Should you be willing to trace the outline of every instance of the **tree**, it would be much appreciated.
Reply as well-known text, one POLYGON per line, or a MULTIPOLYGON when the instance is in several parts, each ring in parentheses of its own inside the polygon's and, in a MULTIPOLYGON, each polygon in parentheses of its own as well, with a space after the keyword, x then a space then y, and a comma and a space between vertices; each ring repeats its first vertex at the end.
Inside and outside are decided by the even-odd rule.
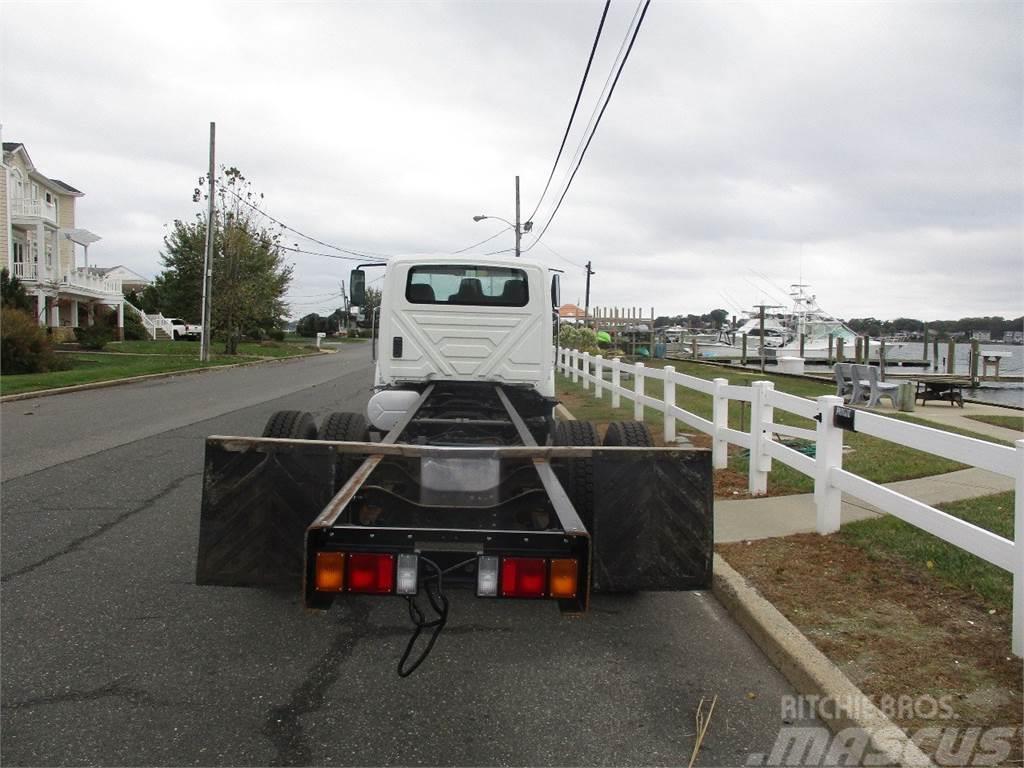
MULTIPOLYGON (((291 279, 292 267, 286 263, 278 242, 280 235, 267 225, 258 207, 262 196, 253 192, 251 184, 236 167, 223 169, 218 181, 218 198, 215 210, 212 300, 212 335, 225 340, 225 354, 235 354, 240 336, 258 329, 266 331, 283 326, 285 310, 283 297, 291 279)), ((202 281, 207 225, 205 213, 197 213, 194 222, 175 220, 171 233, 164 238, 165 251, 161 255, 165 269, 156 279, 153 287, 161 309, 166 315, 183 317, 189 322, 201 322, 202 281)), ((193 202, 200 203, 204 196, 198 187, 193 194, 193 202)), ((206 182, 200 177, 200 187, 206 182)))
POLYGON ((2 306, 23 311, 31 314, 33 310, 32 302, 19 278, 10 274, 8 268, 2 268, 0 272, 0 302, 2 306))
POLYGON ((374 315, 380 306, 382 290, 368 287, 365 290, 365 300, 363 305, 360 309, 360 314, 363 320, 358 324, 364 327, 370 327, 379 324, 379 317, 374 315))

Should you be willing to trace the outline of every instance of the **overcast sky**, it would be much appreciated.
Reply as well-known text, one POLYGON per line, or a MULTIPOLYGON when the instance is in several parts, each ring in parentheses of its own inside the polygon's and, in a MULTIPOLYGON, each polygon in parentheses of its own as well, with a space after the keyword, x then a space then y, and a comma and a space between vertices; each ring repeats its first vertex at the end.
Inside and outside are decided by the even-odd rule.
MULTIPOLYGON (((826 309, 843 317, 932 318, 1024 314, 1024 53, 1024 2, 734 3, 653 1, 593 143, 547 235, 528 255, 565 270, 563 299, 583 302, 585 262, 594 264, 591 305, 653 306, 657 314, 741 310, 763 300, 780 304, 789 285, 803 277, 826 309)), ((472 222, 474 213, 514 218, 514 175, 521 175, 523 216, 534 210, 561 140, 603 9, 603 2, 281 3, 23 3, 6 1, 0 10, 3 140, 23 142, 40 171, 82 189, 76 223, 104 237, 89 252, 93 264, 123 264, 149 277, 158 273, 165 226, 196 211, 190 195, 207 164, 208 121, 217 121, 218 162, 239 167, 265 197, 265 211, 297 229, 336 246, 389 254, 459 250, 502 229, 499 221, 472 222)), ((572 157, 638 6, 632 0, 613 1, 564 161, 572 157)), ((292 314, 329 310, 349 262, 296 254, 292 314)), ((539 232, 563 186, 562 166, 535 219, 539 232)), ((511 230, 482 249, 512 248, 511 230)), ((316 251, 324 248, 290 235, 285 240, 316 251)))

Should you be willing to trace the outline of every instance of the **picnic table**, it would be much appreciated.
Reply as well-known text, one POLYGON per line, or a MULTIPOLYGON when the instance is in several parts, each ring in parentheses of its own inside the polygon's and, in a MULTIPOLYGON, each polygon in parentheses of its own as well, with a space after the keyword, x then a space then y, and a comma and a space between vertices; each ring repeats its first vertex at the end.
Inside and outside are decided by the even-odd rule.
POLYGON ((922 405, 929 400, 937 400, 946 401, 953 405, 958 405, 963 409, 963 402, 962 387, 971 385, 970 379, 963 377, 937 377, 921 377, 917 379, 917 388, 915 401, 920 399, 922 405))

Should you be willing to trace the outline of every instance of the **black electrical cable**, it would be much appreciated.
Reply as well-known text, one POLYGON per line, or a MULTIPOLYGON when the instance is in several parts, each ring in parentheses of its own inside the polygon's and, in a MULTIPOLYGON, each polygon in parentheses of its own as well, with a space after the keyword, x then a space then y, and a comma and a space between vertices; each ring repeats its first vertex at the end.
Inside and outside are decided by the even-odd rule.
POLYGON ((424 580, 424 588, 431 606, 437 614, 437 618, 427 622, 423 613, 416 604, 414 596, 407 596, 409 614, 415 628, 398 663, 397 672, 400 677, 408 677, 423 663, 430 653, 448 619, 449 602, 443 591, 443 570, 432 560, 425 557, 419 558, 435 570, 437 583, 437 598, 430 590, 430 581, 436 577, 429 577, 424 580), (434 629, 425 647, 418 657, 409 667, 405 666, 417 640, 425 629, 434 629))
POLYGON ((389 258, 388 255, 374 253, 370 253, 349 249, 339 247, 310 236, 288 225, 272 216, 244 198, 229 187, 222 185, 219 189, 227 192, 234 196, 237 200, 283 228, 318 244, 340 252, 367 258, 389 258))
POLYGON ((568 137, 584 90, 610 5, 611 0, 606 0, 598 28, 581 82, 570 117, 568 122, 557 154, 548 179, 533 212, 526 220, 531 222, 533 217, 539 209, 548 190, 556 170, 568 137))
POLYGON ((596 121, 575 168, 559 200, 542 230, 533 243, 522 251, 529 251, 539 242, 552 222, 560 207, 581 165, 592 140, 598 128, 604 113, 611 99, 620 76, 631 51, 650 4, 650 0, 647 0, 634 30, 628 47, 616 74, 614 80, 596 121))
POLYGON ((402 677, 407 677, 426 659, 447 621, 449 603, 443 592, 443 575, 475 562, 477 558, 473 556, 442 571, 434 561, 424 557, 420 558, 435 570, 435 575, 424 579, 424 589, 432 606, 439 618, 427 623, 423 613, 415 602, 415 596, 406 597, 410 617, 416 627, 398 664, 398 674, 402 677), (403 667, 423 629, 434 628, 434 631, 426 647, 412 666, 407 669, 403 667), (438 584, 437 601, 426 585, 436 577, 438 584))
POLYGON ((505 228, 479 242, 473 244, 452 252, 454 254, 462 253, 492 240, 506 232, 515 229, 510 226, 506 226, 505 228))

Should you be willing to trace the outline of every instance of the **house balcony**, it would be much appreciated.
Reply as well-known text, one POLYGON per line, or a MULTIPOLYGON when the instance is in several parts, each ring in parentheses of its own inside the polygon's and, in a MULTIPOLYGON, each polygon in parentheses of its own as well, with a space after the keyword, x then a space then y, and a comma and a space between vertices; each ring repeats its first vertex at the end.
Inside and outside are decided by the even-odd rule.
POLYGON ((71 291, 83 291, 87 293, 122 296, 122 283, 121 279, 115 279, 89 274, 86 269, 75 269, 62 276, 59 285, 62 290, 71 291))
POLYGON ((15 262, 13 266, 14 268, 13 272, 15 277, 22 281, 33 282, 37 280, 37 264, 21 262, 15 262))
POLYGON ((46 289, 56 289, 59 293, 76 295, 84 298, 111 299, 119 300, 122 296, 122 283, 120 279, 107 278, 89 273, 86 269, 76 268, 56 278, 38 265, 33 263, 15 262, 14 267, 14 275, 27 284, 42 283, 39 287, 46 289))
POLYGON ((34 200, 27 198, 11 198, 11 213, 12 219, 28 220, 41 219, 56 224, 57 220, 57 214, 56 205, 42 200, 34 200))

